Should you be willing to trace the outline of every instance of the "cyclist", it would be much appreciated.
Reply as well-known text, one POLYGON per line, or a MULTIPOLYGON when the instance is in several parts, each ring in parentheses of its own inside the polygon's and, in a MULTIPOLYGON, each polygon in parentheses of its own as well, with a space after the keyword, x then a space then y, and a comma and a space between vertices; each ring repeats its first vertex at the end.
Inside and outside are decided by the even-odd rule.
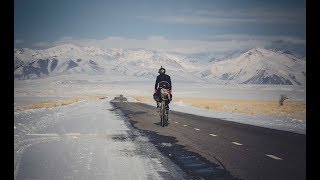
POLYGON ((158 110, 159 110, 160 102, 161 102, 160 93, 160 89, 162 88, 169 89, 169 92, 170 96, 169 100, 166 100, 165 106, 166 104, 166 109, 169 110, 169 104, 172 99, 172 88, 171 79, 169 75, 165 74, 166 72, 165 68, 162 67, 162 65, 158 72, 160 74, 157 77, 155 84, 155 87, 153 96, 155 101, 156 101, 158 110))

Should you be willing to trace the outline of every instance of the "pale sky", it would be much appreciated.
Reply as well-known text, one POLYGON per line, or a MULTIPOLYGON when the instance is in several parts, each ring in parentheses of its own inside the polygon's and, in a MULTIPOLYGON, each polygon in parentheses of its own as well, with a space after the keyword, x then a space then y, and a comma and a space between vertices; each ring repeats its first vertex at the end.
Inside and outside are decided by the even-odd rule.
POLYGON ((305 54, 306 38, 306 9, 305 0, 268 0, 264 1, 254 0, 160 0, 89 0, 14 0, 14 39, 16 48, 34 48, 39 49, 51 47, 63 43, 72 43, 83 46, 94 46, 106 48, 142 48, 169 51, 174 51, 182 53, 221 52, 257 47, 264 47, 283 48, 299 54, 305 54))

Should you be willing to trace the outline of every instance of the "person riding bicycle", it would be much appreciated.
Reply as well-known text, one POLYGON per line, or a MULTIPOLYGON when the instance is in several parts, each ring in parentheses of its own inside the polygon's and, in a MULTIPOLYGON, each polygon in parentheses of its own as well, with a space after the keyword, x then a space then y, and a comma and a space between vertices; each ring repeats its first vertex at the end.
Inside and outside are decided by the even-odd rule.
POLYGON ((160 89, 162 88, 169 89, 170 99, 165 101, 167 102, 165 103, 167 111, 169 108, 169 104, 172 99, 172 88, 171 79, 169 75, 165 74, 166 72, 165 68, 163 68, 162 65, 158 72, 160 74, 157 77, 155 84, 154 95, 153 93, 154 100, 155 100, 157 104, 157 108, 159 108, 161 100, 160 95, 160 89))

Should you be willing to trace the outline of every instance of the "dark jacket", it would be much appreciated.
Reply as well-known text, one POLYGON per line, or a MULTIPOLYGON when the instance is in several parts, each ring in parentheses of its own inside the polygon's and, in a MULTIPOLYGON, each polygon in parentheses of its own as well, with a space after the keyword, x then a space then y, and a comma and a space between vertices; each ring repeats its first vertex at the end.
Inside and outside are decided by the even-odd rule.
POLYGON ((160 74, 159 76, 158 74, 155 84, 155 90, 159 88, 158 87, 168 86, 169 83, 169 87, 165 87, 171 91, 172 87, 171 80, 170 76, 166 74, 160 74))

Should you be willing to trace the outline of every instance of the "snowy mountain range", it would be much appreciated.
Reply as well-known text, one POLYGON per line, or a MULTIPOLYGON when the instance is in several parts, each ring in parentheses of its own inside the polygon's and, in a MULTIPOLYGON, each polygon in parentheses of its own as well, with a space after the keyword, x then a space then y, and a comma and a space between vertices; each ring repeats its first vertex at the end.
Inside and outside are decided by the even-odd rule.
POLYGON ((166 68, 169 75, 176 80, 197 82, 201 82, 229 84, 274 84, 297 85, 305 85, 305 80, 306 68, 305 59, 301 59, 285 51, 260 48, 255 48, 243 53, 239 53, 222 60, 215 60, 212 56, 208 56, 207 60, 203 62, 204 57, 198 59, 194 56, 169 53, 157 51, 141 49, 132 50, 126 49, 105 49, 93 47, 81 47, 71 44, 65 44, 42 50, 35 50, 26 48, 14 50, 14 75, 16 79, 42 78, 48 76, 75 73, 119 75, 124 76, 137 76, 149 79, 153 79, 158 75, 157 70, 162 66, 166 68))
POLYGON ((258 48, 254 48, 250 50, 237 57, 222 61, 216 62, 211 65, 203 71, 196 73, 197 76, 209 82, 220 83, 226 83, 230 84, 234 83, 239 84, 273 84, 296 85, 305 85, 306 73, 306 67, 305 60, 300 59, 293 55, 284 51, 275 50, 269 49, 258 48))

